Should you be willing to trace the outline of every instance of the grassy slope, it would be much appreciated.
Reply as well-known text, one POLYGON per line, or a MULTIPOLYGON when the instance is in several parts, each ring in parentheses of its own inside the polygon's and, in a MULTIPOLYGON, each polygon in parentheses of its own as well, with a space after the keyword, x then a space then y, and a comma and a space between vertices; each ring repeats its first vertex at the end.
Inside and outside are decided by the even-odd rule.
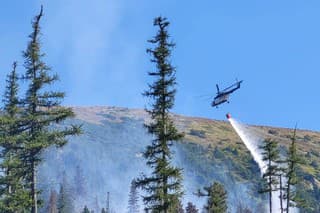
MULTIPOLYGON (((254 163, 249 153, 244 145, 229 123, 225 121, 220 121, 201 118, 189 117, 175 115, 174 118, 179 129, 185 133, 185 138, 183 143, 199 144, 205 149, 204 157, 214 162, 230 160, 232 163, 231 167, 235 169, 234 177, 243 181, 251 181, 257 178, 257 167, 252 165, 254 163)), ((297 130, 297 145, 300 153, 305 159, 305 165, 301 166, 300 175, 305 180, 300 182, 300 187, 308 191, 302 195, 309 201, 309 205, 314 208, 309 212, 314 212, 319 208, 320 194, 320 133, 306 130, 297 130)), ((75 107, 75 111, 79 119, 98 124, 107 117, 99 115, 107 115, 108 120, 114 122, 121 122, 121 118, 127 118, 148 121, 148 117, 144 110, 109 107, 91 107, 83 108, 75 107)), ((282 151, 284 154, 290 142, 293 131, 292 129, 261 126, 252 126, 253 129, 265 138, 272 138, 278 141, 282 151)), ((189 154, 193 151, 189 149, 189 154)), ((197 159, 197 156, 192 157, 197 159)))
MULTIPOLYGON (((176 116, 178 119, 178 123, 186 134, 186 139, 191 142, 198 143, 205 146, 209 146, 209 145, 223 149, 230 147, 235 148, 242 152, 247 150, 241 140, 228 122, 198 118, 176 116)), ((297 146, 300 154, 306 157, 307 163, 303 166, 303 170, 318 178, 317 182, 319 185, 320 155, 320 132, 309 131, 305 130, 297 130, 297 146)), ((263 138, 271 138, 279 142, 279 145, 287 148, 291 141, 290 139, 293 134, 293 129, 261 126, 252 126, 255 132, 258 132, 263 138)))

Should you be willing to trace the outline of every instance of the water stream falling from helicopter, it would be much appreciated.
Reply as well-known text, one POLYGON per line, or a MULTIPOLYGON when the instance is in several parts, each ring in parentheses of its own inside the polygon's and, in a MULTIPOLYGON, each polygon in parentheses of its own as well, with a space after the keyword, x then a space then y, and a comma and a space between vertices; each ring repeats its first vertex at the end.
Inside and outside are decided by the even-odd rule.
MULTIPOLYGON (((243 124, 232 118, 230 114, 228 112, 227 117, 232 126, 237 133, 241 139, 242 141, 250 152, 253 158, 257 163, 260 169, 261 175, 263 175, 266 171, 267 165, 266 167, 266 162, 263 161, 262 152, 262 150, 258 147, 262 145, 262 143, 265 138, 257 133, 251 128, 247 125, 243 124)), ((273 203, 272 208, 273 212, 280 212, 280 210, 279 199, 280 195, 278 191, 276 191, 272 193, 272 201, 273 203)), ((290 208, 291 211, 295 213, 299 212, 297 208, 290 208)), ((286 182, 286 179, 282 181, 286 182)), ((284 208, 286 208, 285 205, 284 208)))
POLYGON ((247 148, 250 152, 252 156, 257 163, 260 169, 262 175, 265 172, 266 168, 266 164, 262 159, 262 153, 260 148, 259 150, 259 147, 262 143, 263 138, 260 137, 255 133, 247 126, 243 124, 240 123, 234 119, 230 117, 228 119, 232 126, 235 130, 247 148))

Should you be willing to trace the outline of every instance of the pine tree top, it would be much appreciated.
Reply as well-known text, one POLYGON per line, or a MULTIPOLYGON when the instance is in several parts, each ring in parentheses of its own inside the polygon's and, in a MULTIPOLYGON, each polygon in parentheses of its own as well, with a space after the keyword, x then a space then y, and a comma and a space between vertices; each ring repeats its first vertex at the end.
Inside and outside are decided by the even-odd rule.
POLYGON ((18 82, 18 76, 16 72, 17 64, 17 62, 14 62, 12 66, 12 70, 7 76, 6 83, 6 88, 3 100, 4 106, 4 110, 6 114, 12 118, 18 113, 19 108, 18 89, 19 89, 18 82))

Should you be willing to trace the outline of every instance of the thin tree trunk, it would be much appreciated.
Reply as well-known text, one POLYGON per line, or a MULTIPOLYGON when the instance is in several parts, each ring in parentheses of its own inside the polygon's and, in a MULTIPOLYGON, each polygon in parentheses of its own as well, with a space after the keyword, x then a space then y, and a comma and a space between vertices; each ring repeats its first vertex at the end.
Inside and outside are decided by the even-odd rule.
POLYGON ((287 193, 286 197, 287 201, 287 213, 289 213, 290 205, 290 182, 288 182, 292 180, 289 178, 288 179, 287 182, 288 180, 287 189, 287 193))
MULTIPOLYGON (((165 116, 165 85, 163 85, 162 88, 163 88, 162 91, 162 111, 161 115, 163 132, 162 144, 163 146, 167 146, 167 142, 165 138, 166 133, 165 116)), ((164 213, 167 213, 168 209, 168 200, 167 181, 168 183, 167 177, 164 176, 163 179, 163 184, 164 202, 164 213)), ((164 161, 166 160, 166 156, 164 151, 163 150, 162 156, 162 160, 164 161)), ((165 79, 165 75, 163 73, 162 77, 163 83, 165 79)))
POLYGON ((32 180, 31 185, 32 201, 32 207, 31 212, 34 213, 38 213, 37 199, 36 184, 36 170, 34 160, 32 163, 32 180))
MULTIPOLYGON (((270 213, 272 213, 272 190, 270 187, 269 196, 269 207, 270 213)), ((271 183, 270 186, 271 188, 271 183)))
MULTIPOLYGON (((272 213, 272 177, 270 173, 269 175, 269 207, 270 213, 272 213)), ((271 168, 271 161, 269 158, 269 168, 271 168)))
MULTIPOLYGON (((10 182, 9 181, 8 189, 8 193, 11 194, 12 192, 12 187, 10 182)), ((8 166, 6 174, 8 176, 10 176, 10 170, 8 166)), ((9 157, 9 163, 10 161, 9 165, 11 162, 11 153, 9 157)))
POLYGON ((279 178, 280 176, 280 205, 281 213, 285 212, 283 210, 283 202, 282 187, 282 175, 280 174, 279 178))
MULTIPOLYGON (((167 213, 168 207, 168 199, 167 192, 168 194, 167 189, 167 178, 165 177, 163 177, 163 188, 164 198, 163 202, 165 203, 163 203, 164 209, 164 213, 167 213)), ((165 160, 165 156, 163 152, 163 157, 162 155, 163 160, 165 160)))

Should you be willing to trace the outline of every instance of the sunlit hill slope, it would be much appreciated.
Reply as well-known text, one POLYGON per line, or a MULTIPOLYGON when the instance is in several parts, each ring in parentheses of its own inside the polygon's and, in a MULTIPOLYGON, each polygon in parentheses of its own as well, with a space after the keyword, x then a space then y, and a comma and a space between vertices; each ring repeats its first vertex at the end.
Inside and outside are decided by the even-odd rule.
MULTIPOLYGON (((83 124, 84 135, 70 139, 70 143, 61 149, 51 148, 44 156, 45 160, 40 169, 40 178, 42 185, 44 198, 48 199, 50 189, 58 189, 64 173, 69 183, 75 187, 79 184, 74 178, 80 167, 84 177, 83 186, 86 192, 81 195, 74 194, 75 208, 80 209, 85 204, 95 210, 106 206, 106 194, 110 191, 110 204, 116 212, 125 212, 127 204, 129 188, 131 180, 139 176, 143 172, 148 172, 142 153, 146 145, 150 143, 151 137, 143 127, 144 122, 149 122, 148 116, 144 110, 113 107, 73 107, 77 117, 67 122, 83 124)), ((228 192, 229 209, 233 212, 239 204, 248 206, 254 211, 263 207, 264 197, 258 193, 260 178, 259 168, 240 139, 227 121, 220 121, 202 118, 189 117, 178 115, 173 115, 176 124, 180 131, 185 133, 184 139, 174 145, 174 156, 173 163, 183 169, 185 194, 184 203, 192 201, 201 209, 204 201, 193 194, 197 189, 207 185, 215 180, 224 184, 228 192)), ((299 174, 302 180, 298 187, 312 209, 309 213, 319 208, 320 196, 320 133, 303 130, 297 130, 297 141, 299 152, 304 158, 306 164, 301 166, 299 174)), ((292 129, 261 126, 251 126, 255 131, 265 138, 273 138, 279 142, 281 152, 284 156, 293 133, 292 129)))

